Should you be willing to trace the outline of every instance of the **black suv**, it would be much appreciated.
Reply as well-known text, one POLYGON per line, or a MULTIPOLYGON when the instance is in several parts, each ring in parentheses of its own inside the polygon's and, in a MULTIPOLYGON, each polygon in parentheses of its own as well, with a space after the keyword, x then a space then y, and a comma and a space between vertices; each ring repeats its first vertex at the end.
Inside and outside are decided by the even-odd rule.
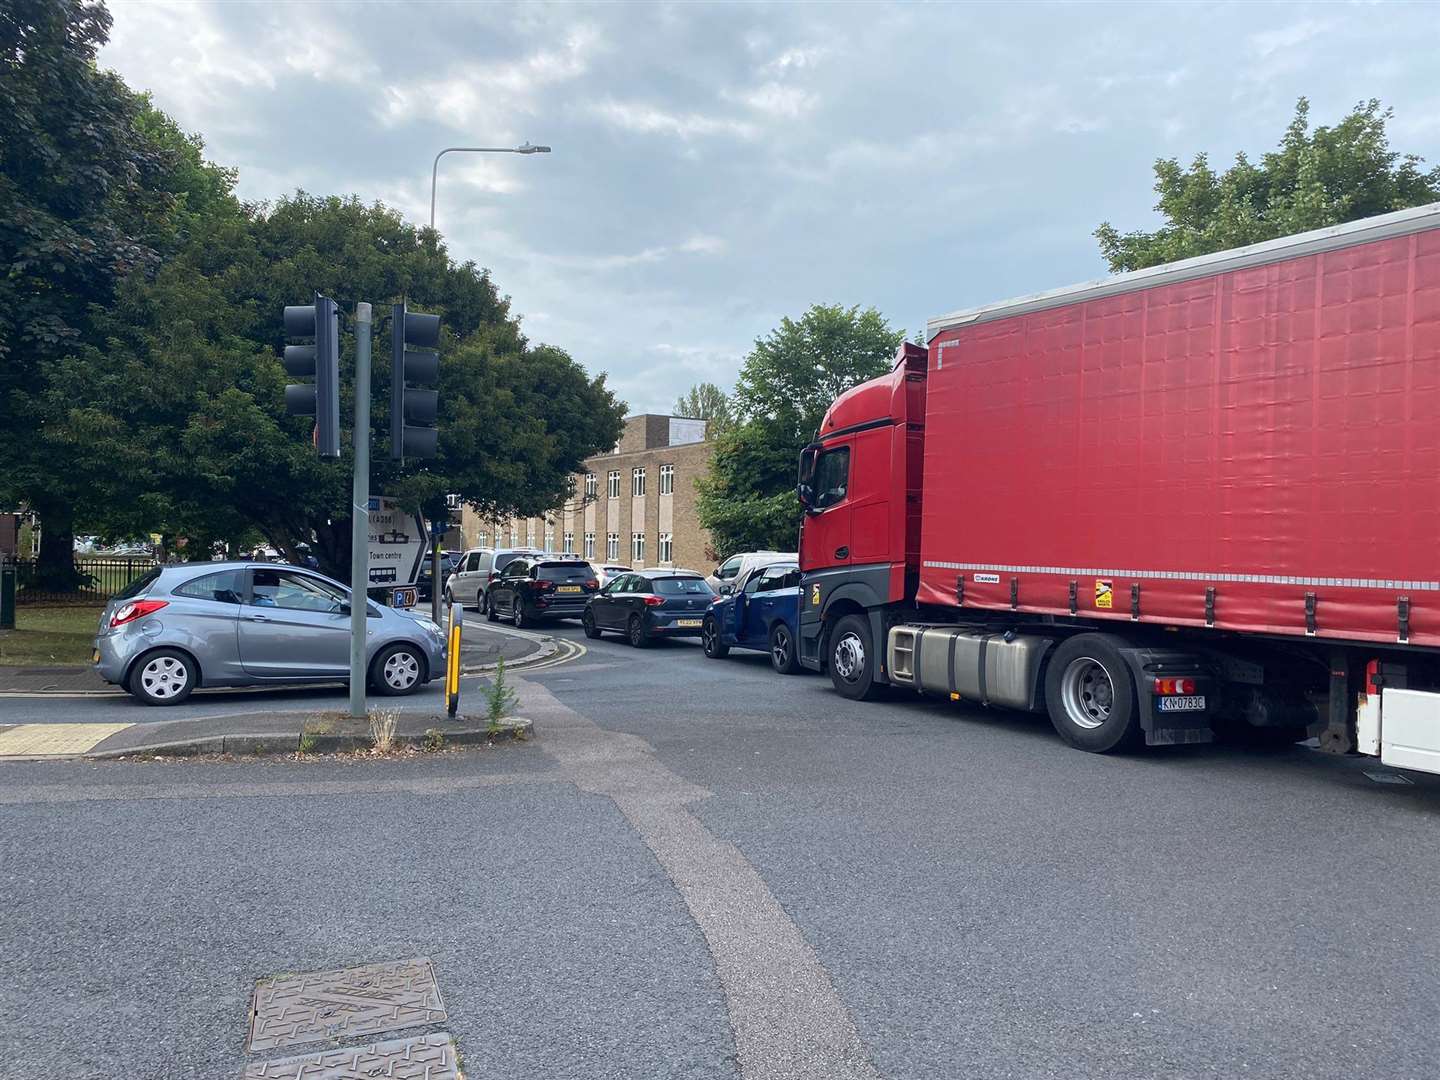
POLYGON ((519 629, 545 618, 576 618, 582 615, 590 598, 598 591, 599 585, 595 569, 586 561, 579 559, 530 555, 516 557, 506 564, 499 578, 490 584, 486 611, 490 622, 507 615, 519 629))

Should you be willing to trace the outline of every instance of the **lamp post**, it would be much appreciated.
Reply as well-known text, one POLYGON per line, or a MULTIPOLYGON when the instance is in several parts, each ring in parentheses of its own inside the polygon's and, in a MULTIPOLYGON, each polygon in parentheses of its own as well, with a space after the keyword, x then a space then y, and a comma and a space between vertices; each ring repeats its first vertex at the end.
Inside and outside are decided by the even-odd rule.
POLYGON ((436 186, 438 177, 438 167, 441 157, 450 153, 513 153, 526 155, 551 152, 551 147, 543 145, 532 145, 528 141, 520 146, 512 148, 492 147, 453 147, 442 149, 435 157, 432 169, 432 182, 430 228, 434 229, 435 224, 436 186))
MULTIPOLYGON (((451 153, 510 153, 528 155, 552 152, 549 145, 536 145, 526 142, 517 147, 446 147, 436 154, 432 167, 432 188, 429 226, 433 232, 435 225, 436 192, 438 177, 438 167, 442 157, 451 153)), ((432 619, 439 624, 440 618, 440 596, 443 585, 440 579, 440 554, 443 535, 438 529, 432 539, 431 589, 432 593, 432 619)))

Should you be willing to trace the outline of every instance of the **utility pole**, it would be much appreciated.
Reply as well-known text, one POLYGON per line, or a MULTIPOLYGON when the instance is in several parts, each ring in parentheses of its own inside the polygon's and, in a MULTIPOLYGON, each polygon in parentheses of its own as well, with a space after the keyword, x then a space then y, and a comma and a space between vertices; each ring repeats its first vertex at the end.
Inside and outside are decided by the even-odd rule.
POLYGON ((355 309, 356 364, 354 426, 354 468, 352 492, 351 629, 350 656, 350 716, 357 719, 366 717, 366 671, 368 596, 368 544, 371 365, 371 304, 360 302, 355 309))

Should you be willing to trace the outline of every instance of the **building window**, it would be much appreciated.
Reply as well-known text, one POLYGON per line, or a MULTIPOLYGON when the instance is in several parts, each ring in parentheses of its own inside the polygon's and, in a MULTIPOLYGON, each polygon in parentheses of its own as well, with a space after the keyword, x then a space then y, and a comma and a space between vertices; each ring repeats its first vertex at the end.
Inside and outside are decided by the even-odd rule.
POLYGON ((619 559, 619 534, 613 532, 607 534, 606 549, 606 558, 610 561, 615 561, 619 559))
POLYGON ((632 557, 635 562, 639 563, 643 563, 645 556, 645 534, 642 532, 632 533, 632 557))
POLYGON ((554 550, 554 531, 553 527, 548 527, 544 529, 544 543, 543 550, 549 552, 554 550))
POLYGON ((584 557, 592 560, 595 556, 595 533, 587 531, 584 535, 584 557))
POLYGON ((519 540, 518 526, 513 520, 510 527, 510 545, 513 547, 518 546, 519 540))
POLYGON ((484 547, 489 545, 489 533, 481 530, 477 535, 477 547, 484 547))
POLYGON ((608 473, 607 482, 607 494, 608 498, 617 499, 620 497, 620 472, 617 470, 613 470, 608 473))
POLYGON ((584 491, 585 499, 592 499, 596 498, 598 491, 598 479, 595 473, 589 473, 585 474, 584 491))
POLYGON ((659 561, 663 564, 670 564, 673 560, 673 534, 669 533, 660 533, 658 543, 658 553, 659 561))
POLYGON ((632 470, 632 496, 640 497, 646 495, 646 470, 642 467, 637 467, 632 470))
POLYGON ((574 554, 574 533, 566 531, 563 535, 563 552, 567 554, 574 554))
POLYGON ((660 467, 660 480, 659 495, 669 495, 673 494, 674 481, 674 468, 673 464, 662 464, 660 467))

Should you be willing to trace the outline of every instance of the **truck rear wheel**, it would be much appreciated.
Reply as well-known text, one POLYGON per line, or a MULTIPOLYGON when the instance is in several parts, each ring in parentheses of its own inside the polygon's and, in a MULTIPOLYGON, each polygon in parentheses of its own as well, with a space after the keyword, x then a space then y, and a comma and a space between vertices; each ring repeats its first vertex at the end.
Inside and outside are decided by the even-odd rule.
POLYGON ((828 668, 833 685, 840 694, 852 700, 873 700, 882 689, 875 679, 876 655, 868 621, 864 616, 851 614, 841 617, 828 637, 828 668))
POLYGON ((1064 640, 1051 655, 1045 681, 1045 699, 1053 727, 1069 745, 1089 752, 1102 753, 1128 749, 1139 744, 1143 733, 1133 676, 1120 651, 1124 640, 1105 634, 1085 633, 1064 640))

